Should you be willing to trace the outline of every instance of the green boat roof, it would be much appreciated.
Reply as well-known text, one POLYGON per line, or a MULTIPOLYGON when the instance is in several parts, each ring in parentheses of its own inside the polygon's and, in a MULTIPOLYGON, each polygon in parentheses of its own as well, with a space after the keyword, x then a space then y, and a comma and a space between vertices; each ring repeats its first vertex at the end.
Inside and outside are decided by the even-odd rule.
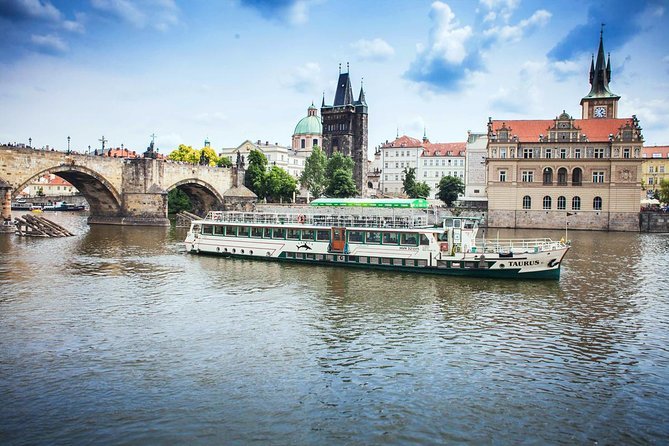
POLYGON ((320 198, 310 202, 311 206, 328 206, 351 207, 372 207, 395 208, 416 208, 425 209, 429 207, 429 202, 425 199, 420 198, 414 199, 367 199, 351 198, 347 199, 333 198, 320 198))

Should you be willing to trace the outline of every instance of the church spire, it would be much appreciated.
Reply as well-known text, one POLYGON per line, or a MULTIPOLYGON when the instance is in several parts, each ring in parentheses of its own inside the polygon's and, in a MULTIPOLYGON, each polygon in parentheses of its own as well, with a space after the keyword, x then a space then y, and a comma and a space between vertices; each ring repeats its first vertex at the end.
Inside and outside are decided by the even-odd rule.
POLYGON ((357 103, 364 105, 367 105, 366 102, 364 91, 363 79, 362 81, 361 79, 361 84, 359 96, 357 103))
POLYGON ((594 61, 594 68, 591 60, 590 79, 591 89, 586 98, 606 98, 619 97, 611 92, 609 89, 610 73, 610 55, 607 63, 604 50, 603 35, 604 24, 601 25, 599 45, 597 55, 594 61))

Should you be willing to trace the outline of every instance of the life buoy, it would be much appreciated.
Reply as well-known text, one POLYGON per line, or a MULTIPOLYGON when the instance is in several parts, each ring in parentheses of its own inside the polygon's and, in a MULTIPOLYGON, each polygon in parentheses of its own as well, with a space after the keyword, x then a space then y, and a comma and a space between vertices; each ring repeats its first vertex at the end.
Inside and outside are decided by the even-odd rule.
POLYGON ((299 214, 297 218, 297 222, 300 224, 304 224, 305 220, 305 216, 303 214, 299 214))
POLYGON ((449 247, 448 248, 448 243, 440 243, 440 249, 443 253, 444 252, 448 251, 449 247))

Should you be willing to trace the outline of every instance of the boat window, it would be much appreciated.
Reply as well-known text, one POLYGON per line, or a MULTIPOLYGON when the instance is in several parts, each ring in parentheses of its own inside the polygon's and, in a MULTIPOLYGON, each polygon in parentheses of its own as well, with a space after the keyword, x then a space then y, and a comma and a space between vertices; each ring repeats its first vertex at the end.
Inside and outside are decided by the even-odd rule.
POLYGON ((464 223, 464 227, 467 229, 472 229, 474 226, 474 221, 472 220, 465 220, 464 223))
POLYGON ((329 241, 330 239, 330 231, 328 230, 318 230, 317 233, 317 240, 329 241))
POLYGON ((285 228, 274 228, 273 231, 273 238, 278 239, 284 239, 286 235, 286 231, 285 228))
POLYGON ((381 237, 379 232, 367 232, 366 235, 366 243, 371 244, 380 244, 381 240, 381 237))
POLYGON ((439 234, 438 236, 438 240, 441 241, 448 241, 448 234, 445 230, 444 232, 439 234))
POLYGON ((249 237, 250 233, 250 227, 244 226, 240 227, 239 228, 238 236, 241 237, 249 237))
POLYGON ((453 222, 453 227, 456 228, 460 228, 461 226, 461 220, 457 219, 454 219, 453 222))
POLYGON ((312 229, 304 229, 302 230, 301 239, 304 240, 308 240, 310 241, 314 240, 314 230, 312 229))
POLYGON ((411 233, 401 233, 400 236, 400 243, 401 245, 405 245, 416 246, 417 244, 417 234, 411 233))
POLYGON ((386 232, 384 233, 383 234, 383 244, 397 244, 398 240, 398 234, 393 232, 386 232))
POLYGON ((287 239, 299 240, 300 236, 300 230, 298 229, 292 229, 292 228, 287 230, 287 239))
POLYGON ((364 240, 362 231, 348 231, 348 241, 351 243, 363 243, 364 240))
POLYGON ((202 230, 202 234, 213 234, 213 226, 211 225, 203 225, 202 230))
POLYGON ((272 238, 272 228, 264 228, 264 238, 272 238))
POLYGON ((251 237, 260 238, 264 237, 263 236, 263 228, 259 227, 252 227, 251 230, 251 237))
POLYGON ((216 225, 214 227, 214 235, 224 235, 225 229, 225 227, 224 226, 216 225))
POLYGON ((200 225, 194 225, 193 228, 193 232, 196 233, 200 233, 201 228, 200 225))
POLYGON ((448 218, 444 220, 445 227, 453 227, 453 220, 452 218, 448 218))
POLYGON ((226 230, 225 232, 226 236, 236 236, 236 231, 237 227, 235 226, 226 226, 226 230))
POLYGON ((429 245, 429 241, 428 237, 424 234, 420 234, 420 245, 429 245))

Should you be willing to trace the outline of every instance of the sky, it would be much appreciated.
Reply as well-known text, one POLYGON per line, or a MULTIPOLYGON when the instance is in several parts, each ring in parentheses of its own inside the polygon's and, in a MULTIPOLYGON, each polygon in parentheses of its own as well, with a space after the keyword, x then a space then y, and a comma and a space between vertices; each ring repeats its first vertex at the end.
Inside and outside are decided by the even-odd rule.
POLYGON ((611 92, 620 95, 618 117, 638 116, 646 145, 669 145, 669 0, 582 0, 578 1, 474 0, 421 1, 417 0, 220 0, 0 0, 0 143, 23 143, 66 150, 69 135, 72 149, 83 152, 99 148, 104 135, 106 146, 145 151, 154 133, 159 153, 168 153, 182 143, 200 149, 207 138, 215 149, 237 146, 247 139, 290 145, 293 130, 310 105, 332 104, 339 70, 349 71, 356 97, 363 83, 369 111, 369 151, 400 133, 421 139, 424 132, 432 142, 465 142, 468 131, 485 132, 488 119, 552 119, 564 111, 580 119, 580 99, 590 91, 588 77, 592 54, 597 51, 602 22, 605 51, 611 53, 611 92))

